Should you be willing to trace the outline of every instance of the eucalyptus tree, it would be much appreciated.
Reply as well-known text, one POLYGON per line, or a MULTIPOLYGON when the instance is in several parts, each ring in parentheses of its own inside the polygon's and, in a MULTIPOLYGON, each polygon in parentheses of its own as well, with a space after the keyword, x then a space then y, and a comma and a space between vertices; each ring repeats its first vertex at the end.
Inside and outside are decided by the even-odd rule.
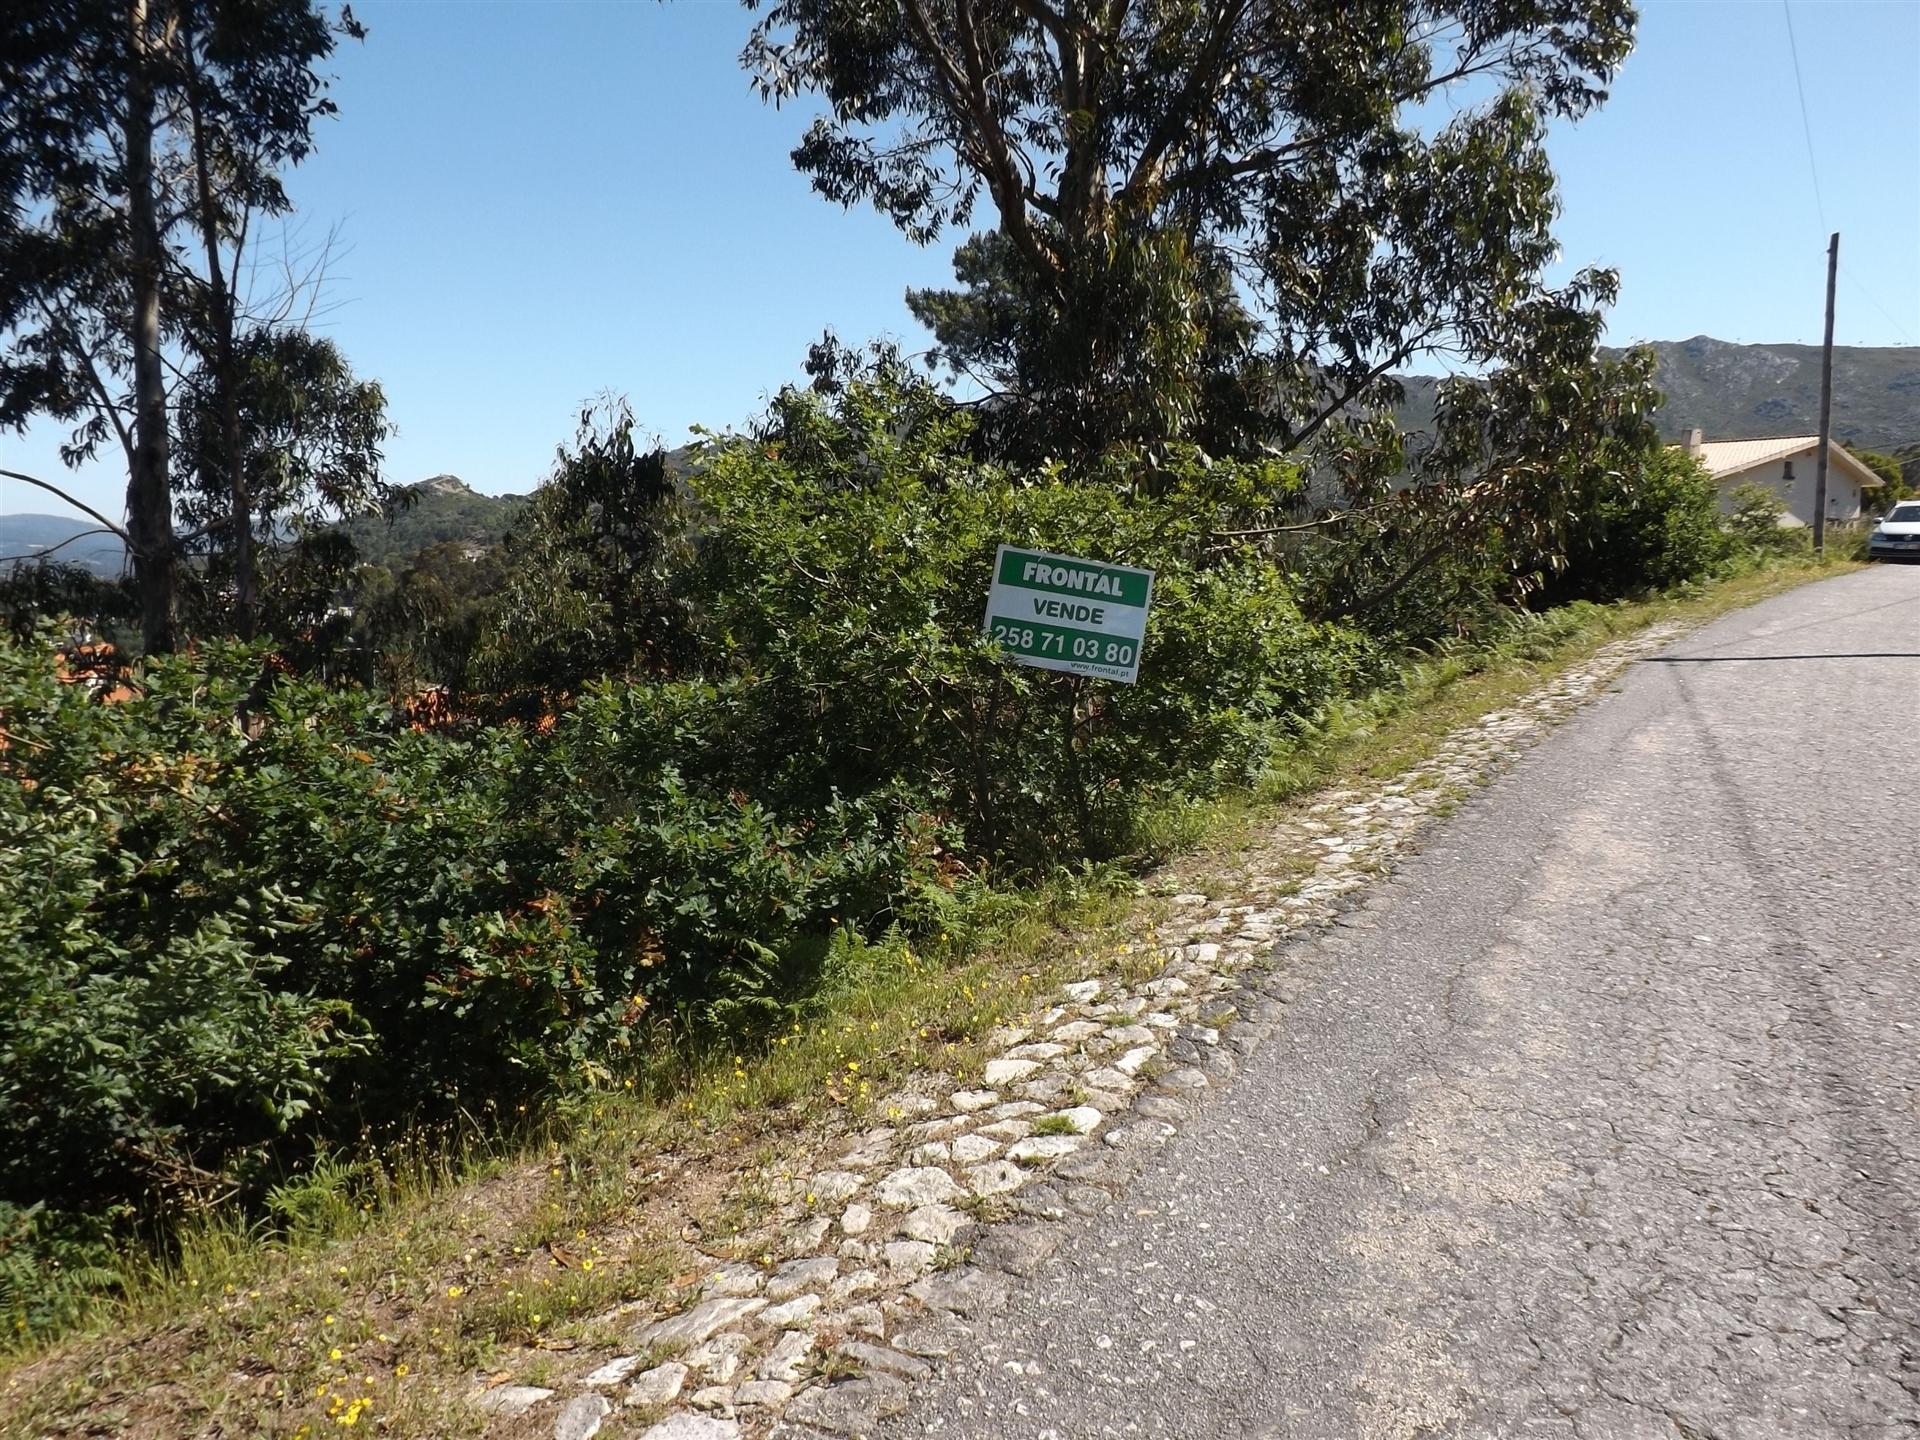
POLYGON ((156 135, 160 112, 158 52, 165 46, 166 25, 146 0, 51 0, 43 5, 0 6, 0 338, 0 423, 19 429, 38 414, 77 424, 64 456, 74 465, 92 457, 111 433, 128 461, 127 525, 121 533, 132 553, 147 648, 164 651, 173 645, 175 568, 172 544, 160 294, 164 265, 156 135))
MULTIPOLYGON (((313 0, 45 0, 0 8, 0 424, 18 429, 40 416, 74 427, 62 458, 81 465, 117 441, 129 471, 124 537, 132 554, 146 649, 162 653, 176 642, 177 539, 173 522, 171 378, 197 363, 234 390, 234 342, 244 327, 233 284, 250 217, 288 209, 278 173, 311 149, 313 122, 332 110, 319 69, 333 49, 335 28, 313 0)), ((224 453, 238 517, 251 513, 236 458, 244 448, 230 433, 224 453)), ((233 545, 244 556, 250 547, 236 520, 233 545)), ((339 28, 358 34, 350 12, 341 12, 339 28)))
POLYGON ((359 378, 334 342, 296 327, 257 325, 240 333, 186 372, 176 389, 178 474, 175 487, 184 548, 198 557, 207 589, 223 599, 209 607, 247 636, 260 624, 282 644, 309 652, 335 592, 345 587, 354 557, 351 541, 332 522, 377 509, 393 497, 382 473, 383 447, 392 430, 379 383, 359 378))
POLYGON ((1224 450, 1264 443, 1293 449, 1359 407, 1393 399, 1392 372, 1425 357, 1481 368, 1528 349, 1529 301, 1579 306, 1608 287, 1599 275, 1555 296, 1543 285, 1557 204, 1544 144, 1547 124, 1591 111, 1631 47, 1635 12, 1623 0, 775 0, 745 0, 762 14, 743 57, 767 99, 814 95, 827 102, 792 154, 819 194, 845 205, 871 204, 918 242, 974 228, 956 255, 959 288, 909 296, 946 360, 995 392, 1014 443, 1060 454, 1184 437, 1224 450))
MULTIPOLYGON (((330 481, 313 472, 311 452, 300 446, 286 451, 281 464, 268 440, 283 433, 296 408, 287 393, 287 383, 309 378, 315 385, 299 424, 304 439, 365 421, 365 401, 380 392, 355 383, 332 343, 273 333, 295 308, 304 285, 295 281, 267 298, 248 295, 242 266, 257 254, 261 224, 292 210, 281 175, 312 150, 314 120, 336 112, 318 68, 334 51, 336 29, 318 7, 301 0, 174 0, 178 23, 172 52, 184 152, 184 209, 194 242, 176 252, 186 340, 199 360, 199 401, 217 413, 218 426, 200 426, 194 457, 200 467, 194 487, 204 507, 215 475, 227 494, 221 524, 233 587, 233 627, 245 638, 254 634, 259 607, 255 546, 306 499, 352 492, 367 455, 378 460, 378 439, 332 457, 330 481), (291 494, 285 478, 305 467, 314 483, 291 494), (260 423, 250 435, 246 411, 251 404, 260 423), (280 474, 253 476, 264 465, 280 474)), ((349 9, 342 12, 338 30, 356 39, 365 35, 349 9)))

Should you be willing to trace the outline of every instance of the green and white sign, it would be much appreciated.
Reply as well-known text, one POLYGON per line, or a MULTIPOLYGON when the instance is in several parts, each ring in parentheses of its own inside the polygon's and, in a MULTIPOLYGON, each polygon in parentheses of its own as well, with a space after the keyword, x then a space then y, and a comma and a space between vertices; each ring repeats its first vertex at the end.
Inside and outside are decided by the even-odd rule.
POLYGON ((998 549, 983 629, 1012 658, 1026 665, 1132 683, 1136 680, 1154 579, 1153 571, 1002 545, 998 549))

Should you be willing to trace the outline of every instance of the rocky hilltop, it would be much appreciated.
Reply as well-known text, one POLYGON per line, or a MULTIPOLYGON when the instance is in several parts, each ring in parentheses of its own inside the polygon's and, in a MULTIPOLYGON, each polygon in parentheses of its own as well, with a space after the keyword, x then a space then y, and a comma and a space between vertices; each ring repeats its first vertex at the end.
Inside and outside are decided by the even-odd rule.
MULTIPOLYGON (((1659 360, 1659 381, 1668 398, 1656 418, 1663 434, 1676 440, 1695 425, 1711 438, 1726 439, 1815 432, 1819 423, 1821 347, 1789 344, 1734 344, 1703 335, 1676 342, 1651 342, 1659 360)), ((1834 347, 1833 431, 1837 438, 1872 449, 1887 450, 1920 440, 1920 347, 1834 347)))
MULTIPOLYGON (((1712 439, 1734 439, 1817 432, 1819 423, 1821 347, 1792 344, 1734 344, 1703 335, 1680 341, 1650 341, 1658 360, 1658 382, 1668 398, 1654 418, 1663 438, 1676 441, 1697 425, 1712 439)), ((1833 428, 1836 439, 1861 447, 1889 452, 1920 441, 1920 347, 1835 347, 1833 428)), ((1403 427, 1416 431, 1431 430, 1437 379, 1429 375, 1403 375, 1406 397, 1398 412, 1403 427)), ((1624 349, 1609 349, 1605 353, 1618 357, 1624 349)))

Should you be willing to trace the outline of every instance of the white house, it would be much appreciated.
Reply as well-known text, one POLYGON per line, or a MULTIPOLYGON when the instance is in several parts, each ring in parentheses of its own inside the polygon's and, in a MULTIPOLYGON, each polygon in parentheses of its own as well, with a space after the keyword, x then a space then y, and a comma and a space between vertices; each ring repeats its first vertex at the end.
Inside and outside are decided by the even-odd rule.
MULTIPOLYGON (((1809 526, 1813 517, 1819 436, 1813 435, 1708 442, 1697 428, 1692 430, 1684 448, 1698 459, 1719 487, 1722 513, 1733 509, 1732 492, 1742 485, 1757 484, 1771 490, 1785 504, 1782 525, 1809 526)), ((1861 516, 1863 492, 1882 485, 1882 479, 1838 444, 1832 444, 1829 451, 1826 518, 1830 521, 1853 521, 1861 516)))

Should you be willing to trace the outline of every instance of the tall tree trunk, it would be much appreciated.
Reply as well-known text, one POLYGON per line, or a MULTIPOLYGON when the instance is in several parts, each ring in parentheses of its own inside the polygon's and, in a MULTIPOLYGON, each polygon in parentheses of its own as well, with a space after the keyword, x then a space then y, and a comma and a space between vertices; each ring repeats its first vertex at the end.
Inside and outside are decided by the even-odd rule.
MULTIPOLYGON (((209 324, 213 333, 213 361, 222 429, 222 457, 227 473, 230 510, 230 538, 235 594, 233 617, 236 633, 249 641, 256 634, 258 609, 250 489, 243 449, 235 355, 236 306, 224 272, 219 239, 220 217, 213 185, 209 142, 197 97, 192 102, 193 147, 197 190, 197 219, 205 254, 209 288, 209 324)), ((184 45, 191 52, 193 40, 189 35, 184 45)))
POLYGON ((129 71, 124 131, 132 249, 132 339, 135 402, 134 439, 127 495, 128 529, 132 539, 146 653, 167 654, 175 648, 175 604, 177 580, 168 467, 168 421, 161 352, 160 317, 161 245, 154 192, 153 155, 154 107, 147 0, 129 0, 129 71))

